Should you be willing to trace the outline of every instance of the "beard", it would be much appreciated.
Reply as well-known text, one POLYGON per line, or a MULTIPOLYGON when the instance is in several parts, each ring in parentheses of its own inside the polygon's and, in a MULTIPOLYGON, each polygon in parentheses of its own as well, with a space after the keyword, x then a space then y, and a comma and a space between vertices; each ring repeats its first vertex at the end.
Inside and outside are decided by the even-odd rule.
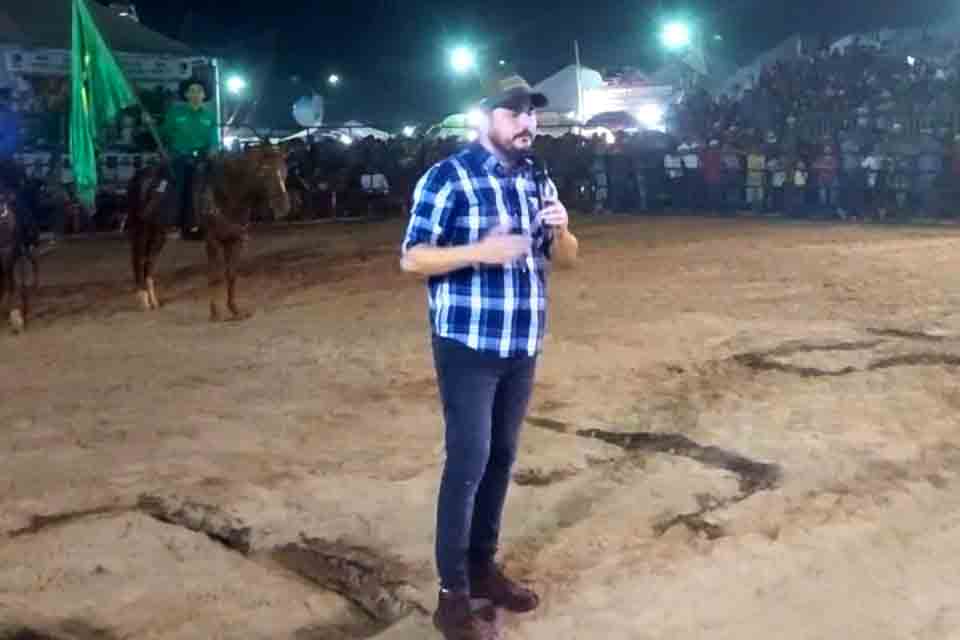
POLYGON ((533 134, 530 132, 523 132, 508 139, 500 137, 491 136, 490 141, 493 145, 504 157, 516 162, 521 161, 532 154, 532 148, 533 134))

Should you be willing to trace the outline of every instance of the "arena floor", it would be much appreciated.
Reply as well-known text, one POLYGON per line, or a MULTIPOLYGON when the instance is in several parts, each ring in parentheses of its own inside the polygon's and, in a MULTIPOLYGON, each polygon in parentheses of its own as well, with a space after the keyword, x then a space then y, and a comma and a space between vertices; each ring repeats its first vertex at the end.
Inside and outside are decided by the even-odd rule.
MULTIPOLYGON (((613 217, 579 223, 583 265, 553 277, 551 328, 506 516, 508 566, 542 590, 545 605, 533 616, 503 619, 505 638, 548 640, 777 639, 947 640, 960 634, 960 233, 951 229, 814 225, 748 220, 613 217)), ((441 461, 441 425, 429 353, 423 285, 397 269, 401 223, 291 227, 255 235, 243 271, 241 298, 256 314, 245 323, 208 323, 201 246, 172 241, 162 263, 160 312, 140 313, 129 283, 127 251, 120 238, 67 242, 45 261, 36 320, 26 336, 0 338, 0 638, 416 640, 433 636, 427 617, 436 597, 431 558, 434 499, 441 461)))

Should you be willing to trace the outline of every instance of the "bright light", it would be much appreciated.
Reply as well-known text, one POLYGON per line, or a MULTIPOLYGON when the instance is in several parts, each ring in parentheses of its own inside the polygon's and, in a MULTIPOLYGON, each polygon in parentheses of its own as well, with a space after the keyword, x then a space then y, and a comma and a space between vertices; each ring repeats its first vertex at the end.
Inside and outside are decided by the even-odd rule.
POLYGON ((479 109, 471 109, 466 115, 466 119, 469 127, 476 128, 480 126, 483 122, 485 118, 484 112, 479 109))
POLYGON ((664 131, 666 129, 664 120, 665 112, 664 108, 660 105, 655 103, 648 103, 640 107, 635 114, 638 121, 643 127, 649 130, 664 131))
POLYGON ((336 74, 331 74, 328 78, 328 83, 332 86, 336 86, 340 84, 341 80, 340 76, 336 74))
POLYGON ((348 146, 352 144, 353 140, 350 136, 345 134, 341 134, 339 138, 340 142, 345 145, 348 146))
POLYGON ((477 131, 473 130, 470 130, 467 134, 467 139, 469 142, 473 142, 477 140, 479 135, 477 131))
POLYGON ((224 146, 228 149, 232 149, 239 139, 235 136, 225 136, 223 139, 224 146))
POLYGON ((453 70, 459 74, 464 74, 473 70, 476 65, 476 55, 472 50, 464 46, 461 46, 454 49, 450 55, 450 63, 453 70))
POLYGON ((409 137, 413 137, 416 131, 416 128, 412 126, 404 126, 402 132, 404 136, 409 137))
POLYGON ((506 61, 502 59, 500 60, 499 61, 499 66, 501 66, 501 67, 506 65, 506 61))
POLYGON ((908 56, 907 59, 907 64, 912 67, 916 64, 916 59, 912 56, 908 56))
POLYGON ((692 42, 692 36, 690 27, 686 23, 680 22, 674 22, 666 24, 661 33, 661 42, 667 49, 674 50, 684 49, 690 46, 692 42))
POLYGON ((227 83, 227 88, 230 93, 235 94, 239 94, 247 88, 248 84, 244 77, 237 75, 233 75, 228 78, 227 83))

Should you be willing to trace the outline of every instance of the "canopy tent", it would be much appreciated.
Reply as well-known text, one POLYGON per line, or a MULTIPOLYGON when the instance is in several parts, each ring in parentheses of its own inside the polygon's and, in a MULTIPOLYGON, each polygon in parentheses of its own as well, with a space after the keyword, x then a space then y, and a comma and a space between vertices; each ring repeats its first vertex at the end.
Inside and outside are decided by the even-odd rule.
POLYGON ((330 125, 313 128, 307 128, 280 139, 281 143, 299 139, 305 140, 309 136, 316 138, 333 138, 343 142, 351 143, 358 140, 373 138, 379 141, 385 141, 391 139, 391 134, 387 132, 356 121, 349 121, 339 125, 330 125))
MULTIPOLYGON (((562 114, 577 113, 579 109, 577 71, 576 65, 569 65, 535 85, 534 89, 545 94, 549 101, 548 110, 554 112, 562 114)), ((601 74, 595 70, 580 66, 580 85, 584 92, 605 86, 601 74)))
POLYGON ((474 130, 470 125, 469 120, 469 116, 465 113, 456 113, 448 116, 440 123, 432 126, 425 131, 425 136, 429 138, 436 139, 455 138, 459 140, 468 140, 474 136, 470 133, 474 130))
MULTIPOLYGON (((0 46, 7 45, 23 47, 69 50, 71 45, 71 0, 16 0, 11 2, 5 2, 0 9, 0 46)), ((189 46, 154 31, 133 20, 121 17, 95 0, 90 0, 88 5, 106 41, 114 51, 129 53, 160 54, 187 56, 193 53, 189 46)))

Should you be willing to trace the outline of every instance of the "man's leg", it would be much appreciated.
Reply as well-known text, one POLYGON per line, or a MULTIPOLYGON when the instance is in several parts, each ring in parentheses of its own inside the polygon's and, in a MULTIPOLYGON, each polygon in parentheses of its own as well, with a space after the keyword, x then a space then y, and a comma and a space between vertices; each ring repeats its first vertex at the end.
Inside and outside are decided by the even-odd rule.
POLYGON ((446 457, 438 500, 436 543, 436 559, 442 589, 454 592, 465 592, 469 590, 467 558, 476 497, 490 456, 494 401, 500 374, 496 356, 478 353, 454 341, 434 337, 434 356, 445 419, 445 439, 446 457))
POLYGON ((178 158, 174 163, 175 178, 178 197, 177 202, 179 209, 179 221, 183 237, 189 237, 194 226, 193 195, 194 166, 188 159, 178 158))
POLYGON ((510 361, 510 369, 499 382, 493 406, 493 421, 489 457, 483 478, 477 492, 474 509, 469 552, 471 563, 480 564, 491 562, 497 552, 503 510, 510 483, 512 470, 516 457, 519 436, 527 410, 533 387, 536 363, 536 358, 519 358, 510 361))
POLYGON ((501 372, 497 357, 478 353, 456 342, 433 337, 433 347, 435 363, 444 410, 446 458, 437 506, 436 559, 441 586, 437 609, 433 617, 434 626, 442 632, 446 640, 486 640, 495 636, 495 631, 491 624, 472 612, 468 563, 468 552, 475 500, 490 454, 490 439, 494 400, 501 372))
POLYGON ((499 382, 493 409, 493 425, 489 460, 475 502, 469 550, 471 593, 474 597, 488 599, 495 605, 517 612, 533 611, 540 603, 537 595, 506 577, 494 563, 499 541, 503 510, 517 453, 518 441, 532 392, 536 365, 536 358, 520 358, 509 361, 509 369, 499 382))

